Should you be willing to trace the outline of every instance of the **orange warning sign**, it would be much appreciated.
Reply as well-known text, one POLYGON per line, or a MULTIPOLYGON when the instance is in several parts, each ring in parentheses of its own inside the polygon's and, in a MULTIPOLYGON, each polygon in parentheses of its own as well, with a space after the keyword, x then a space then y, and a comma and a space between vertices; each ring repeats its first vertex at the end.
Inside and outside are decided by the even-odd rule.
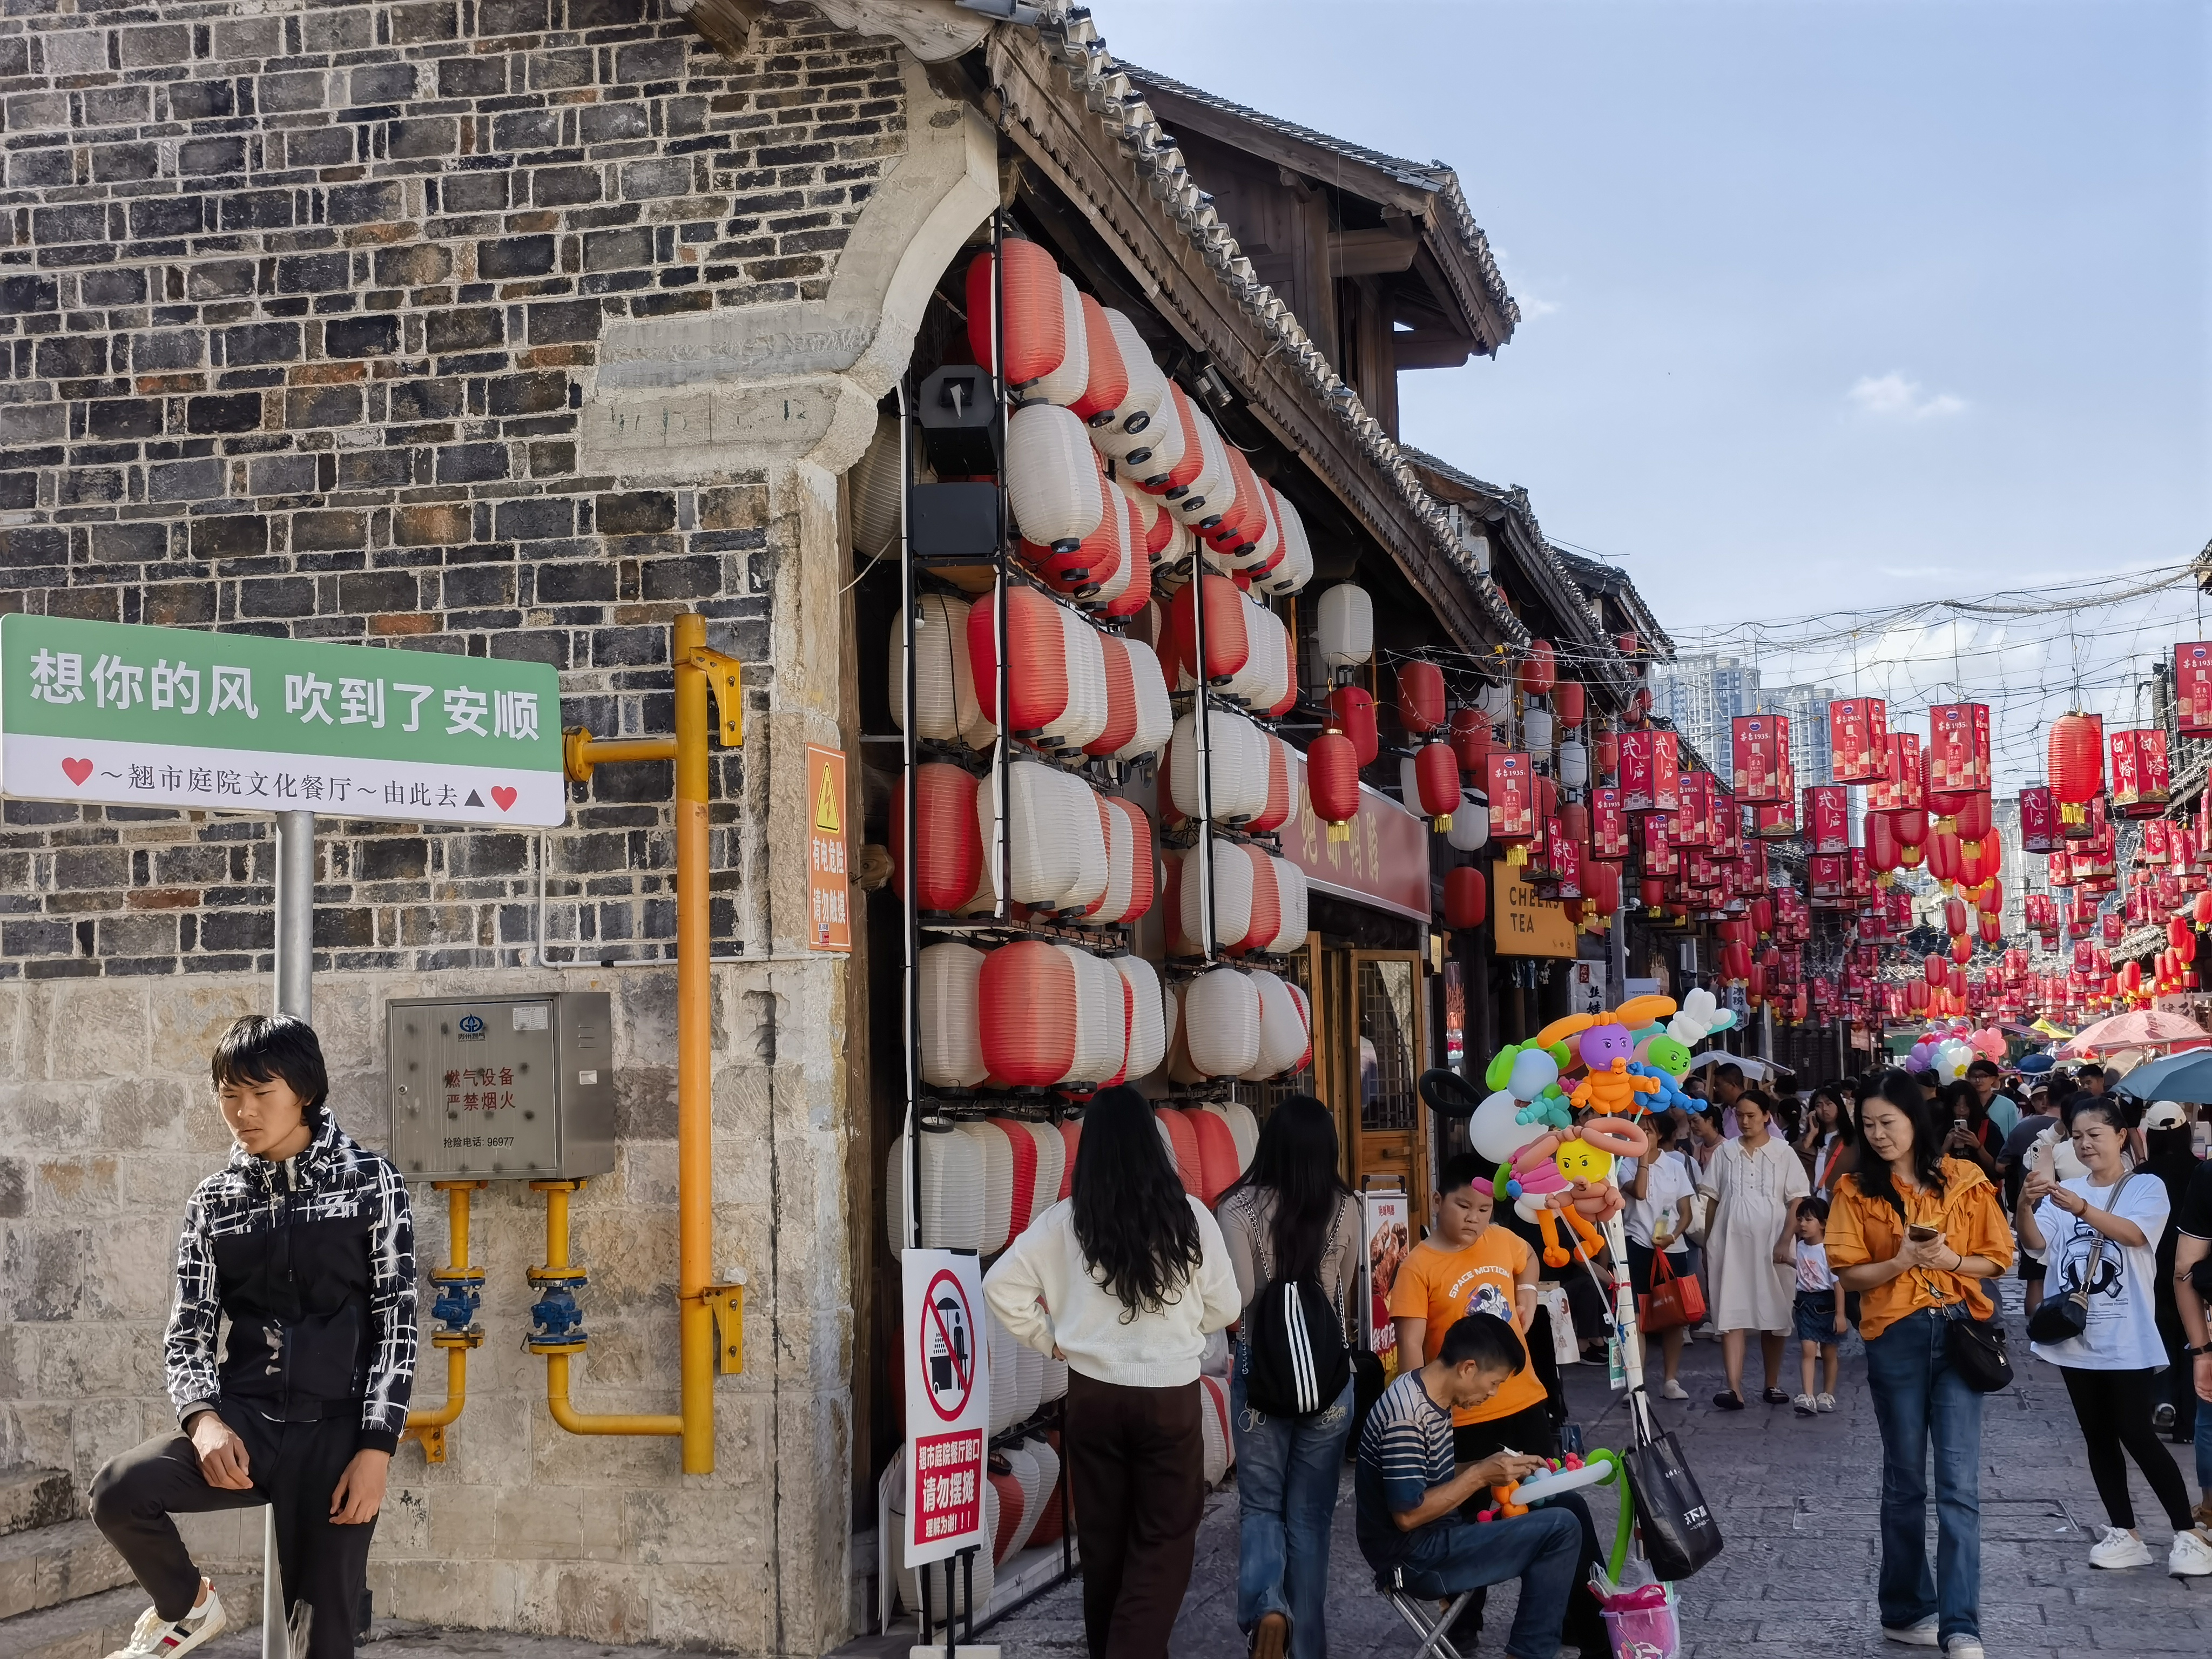
POLYGON ((848 843, 844 824, 846 791, 846 758, 842 751, 807 744, 807 798, 811 804, 808 869, 809 948, 849 952, 852 948, 849 893, 848 843))

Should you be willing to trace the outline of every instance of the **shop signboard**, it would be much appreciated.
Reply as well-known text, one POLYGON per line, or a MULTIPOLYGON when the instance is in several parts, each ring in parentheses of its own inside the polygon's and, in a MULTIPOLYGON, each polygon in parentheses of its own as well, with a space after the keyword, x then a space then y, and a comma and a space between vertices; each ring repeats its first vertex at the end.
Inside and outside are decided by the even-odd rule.
POLYGON ((1429 821, 1368 785, 1361 785, 1359 810, 1346 841, 1331 842, 1327 837, 1328 826, 1315 812, 1306 789, 1304 758, 1292 756, 1298 806, 1297 818, 1283 829, 1281 842, 1284 854, 1304 871, 1312 889, 1425 922, 1431 917, 1429 821))
POLYGON ((1932 706, 1929 711, 1930 731, 1927 777, 1929 787, 1946 794, 1985 792, 1990 787, 1990 734, 1989 707, 1982 704, 1961 703, 1932 706))
POLYGON ((1493 839, 1505 842, 1530 840, 1540 832, 1536 812, 1535 775, 1527 753, 1494 750, 1486 757, 1486 793, 1490 804, 1490 827, 1493 839))
POLYGON ((1609 970, 1606 963, 1577 959, 1569 971, 1569 1011, 1571 1014, 1595 1015, 1614 1006, 1610 998, 1609 970))
POLYGON ((1681 775, 1679 781, 1680 811, 1674 814, 1670 837, 1674 845, 1683 848, 1706 848, 1716 844, 1715 804, 1717 781, 1711 773, 1695 771, 1681 775))
POLYGON ((1925 775, 1923 765, 1921 742, 1917 732, 1890 732, 1887 737, 1887 763, 1885 775, 1869 786, 1867 795, 1867 810, 1883 812, 1920 811, 1925 806, 1925 775))
POLYGON ((2112 806, 2130 817, 2147 817, 2162 811, 2170 799, 2171 783, 2166 732, 2160 727, 2108 732, 2110 796, 2112 806))
POLYGON ((473 825, 560 826, 568 815, 556 672, 543 663, 11 613, 0 620, 0 793, 22 799, 129 806, 251 812, 310 811, 350 818, 473 825))
POLYGON ((2025 853, 2051 853, 2062 845, 2060 817, 2055 796, 2049 786, 2037 785, 2022 788, 2019 799, 2021 849, 2025 853))
POLYGON ((984 1533, 983 1488, 990 1416, 987 1336, 980 1260, 973 1252, 916 1249, 902 1252, 905 1398, 907 1402, 904 1562, 922 1565, 992 1541, 984 1533))
POLYGON ((1677 811, 1680 808, 1679 744, 1676 733, 1648 727, 1621 732, 1620 738, 1620 779, 1625 810, 1632 813, 1677 811))
POLYGON ((1562 904, 1542 898, 1513 866, 1502 860, 1493 864, 1491 889, 1496 907, 1495 949, 1497 955, 1572 959, 1577 956, 1575 925, 1568 920, 1562 904))
POLYGON ((1628 854, 1628 819, 1621 804, 1621 790, 1616 786, 1601 786, 1590 789, 1589 801, 1592 858, 1610 863, 1625 860, 1628 854))
POLYGON ((846 829, 846 758, 842 752, 809 744, 805 745, 807 799, 811 805, 808 872, 808 946, 811 950, 848 952, 853 948, 850 904, 848 839, 846 829))
POLYGON ((1410 1204, 1407 1194, 1401 1190, 1362 1191, 1360 1198, 1366 1249, 1362 1271, 1361 1324, 1364 1341, 1382 1363, 1387 1378, 1396 1373, 1395 1327, 1389 1309, 1397 1273, 1412 1249, 1410 1204))
POLYGON ((1814 855, 1833 856, 1847 853, 1850 844, 1850 817, 1847 788, 1842 785, 1809 786, 1805 790, 1808 851, 1814 855))

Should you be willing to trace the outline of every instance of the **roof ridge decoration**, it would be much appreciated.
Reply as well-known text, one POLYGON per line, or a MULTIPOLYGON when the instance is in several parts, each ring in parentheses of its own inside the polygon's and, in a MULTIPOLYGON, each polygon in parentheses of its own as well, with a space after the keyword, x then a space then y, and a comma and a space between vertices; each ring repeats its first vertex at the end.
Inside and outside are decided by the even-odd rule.
POLYGON ((1516 326, 1523 319, 1519 307, 1506 286, 1486 235, 1473 215, 1455 169, 1439 161, 1424 164, 1363 146, 1249 106, 1140 66, 1122 63, 1119 69, 1137 80, 1337 155, 1375 167, 1408 186, 1434 193, 1439 200, 1461 246, 1475 264, 1491 303, 1516 326))
POLYGON ((1280 354, 1298 370, 1321 408, 1329 412, 1389 483, 1445 562, 1456 570, 1510 647, 1526 647, 1534 637, 1514 614, 1503 592, 1458 541, 1448 510, 1423 488, 1406 453, 1392 440, 1303 329, 1287 304, 1261 280, 1209 196, 1193 179, 1174 137, 1164 130, 1130 76, 1106 47, 1087 8, 1050 0, 1036 31, 1090 109, 1120 133, 1120 147, 1185 238, 1272 343, 1270 356, 1280 354))

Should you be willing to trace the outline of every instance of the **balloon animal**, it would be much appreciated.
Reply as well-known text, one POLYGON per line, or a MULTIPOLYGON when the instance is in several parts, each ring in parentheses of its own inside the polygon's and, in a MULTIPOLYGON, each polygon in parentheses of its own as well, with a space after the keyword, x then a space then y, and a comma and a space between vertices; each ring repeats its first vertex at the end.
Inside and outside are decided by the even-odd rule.
POLYGON ((1684 1046, 1692 1047, 1716 1032, 1728 1029, 1735 1021, 1734 1010, 1720 1008, 1711 992, 1698 988, 1687 993, 1679 1011, 1668 1024, 1668 1036, 1684 1046))
POLYGON ((1526 1044, 1509 1045, 1493 1057, 1486 1071, 1486 1080, 1493 1091, 1506 1092, 1519 1102, 1516 1120, 1522 1125, 1540 1124, 1564 1130, 1571 1121, 1565 1091, 1558 1085, 1561 1069, 1572 1059, 1564 1044, 1548 1044, 1540 1041, 1526 1044))
POLYGON ((1577 1056, 1586 1074, 1568 1096, 1573 1106, 1607 1116, 1632 1115, 1644 1109, 1638 1097, 1660 1091, 1653 1079, 1632 1075, 1628 1068, 1637 1044, 1632 1029, 1674 1012, 1672 1000, 1650 995, 1632 999, 1616 1010, 1594 1014, 1575 1014, 1554 1022, 1538 1035, 1536 1043, 1546 1048, 1573 1038, 1577 1056))
POLYGON ((1616 1158, 1645 1156, 1650 1144, 1643 1129, 1626 1119, 1601 1115, 1586 1120, 1569 1133, 1546 1133, 1515 1150, 1498 1173, 1498 1182, 1516 1202, 1519 1214, 1539 1226, 1544 1240, 1543 1261, 1550 1267, 1563 1267, 1571 1259, 1558 1229, 1564 1219, 1587 1255, 1597 1252, 1605 1243, 1596 1229, 1620 1213, 1625 1206, 1613 1176, 1616 1158))

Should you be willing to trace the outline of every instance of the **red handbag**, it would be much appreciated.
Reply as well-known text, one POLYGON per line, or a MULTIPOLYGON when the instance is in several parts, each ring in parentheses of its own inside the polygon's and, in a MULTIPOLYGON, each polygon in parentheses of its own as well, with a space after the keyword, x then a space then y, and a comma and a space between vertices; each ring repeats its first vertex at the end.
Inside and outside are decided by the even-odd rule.
POLYGON ((1655 1251, 1651 1278, 1651 1288, 1639 1312, 1638 1327, 1644 1334, 1654 1334, 1680 1327, 1695 1327, 1705 1320, 1706 1306, 1701 1286, 1694 1277, 1678 1275, 1671 1267, 1667 1251, 1655 1251))

